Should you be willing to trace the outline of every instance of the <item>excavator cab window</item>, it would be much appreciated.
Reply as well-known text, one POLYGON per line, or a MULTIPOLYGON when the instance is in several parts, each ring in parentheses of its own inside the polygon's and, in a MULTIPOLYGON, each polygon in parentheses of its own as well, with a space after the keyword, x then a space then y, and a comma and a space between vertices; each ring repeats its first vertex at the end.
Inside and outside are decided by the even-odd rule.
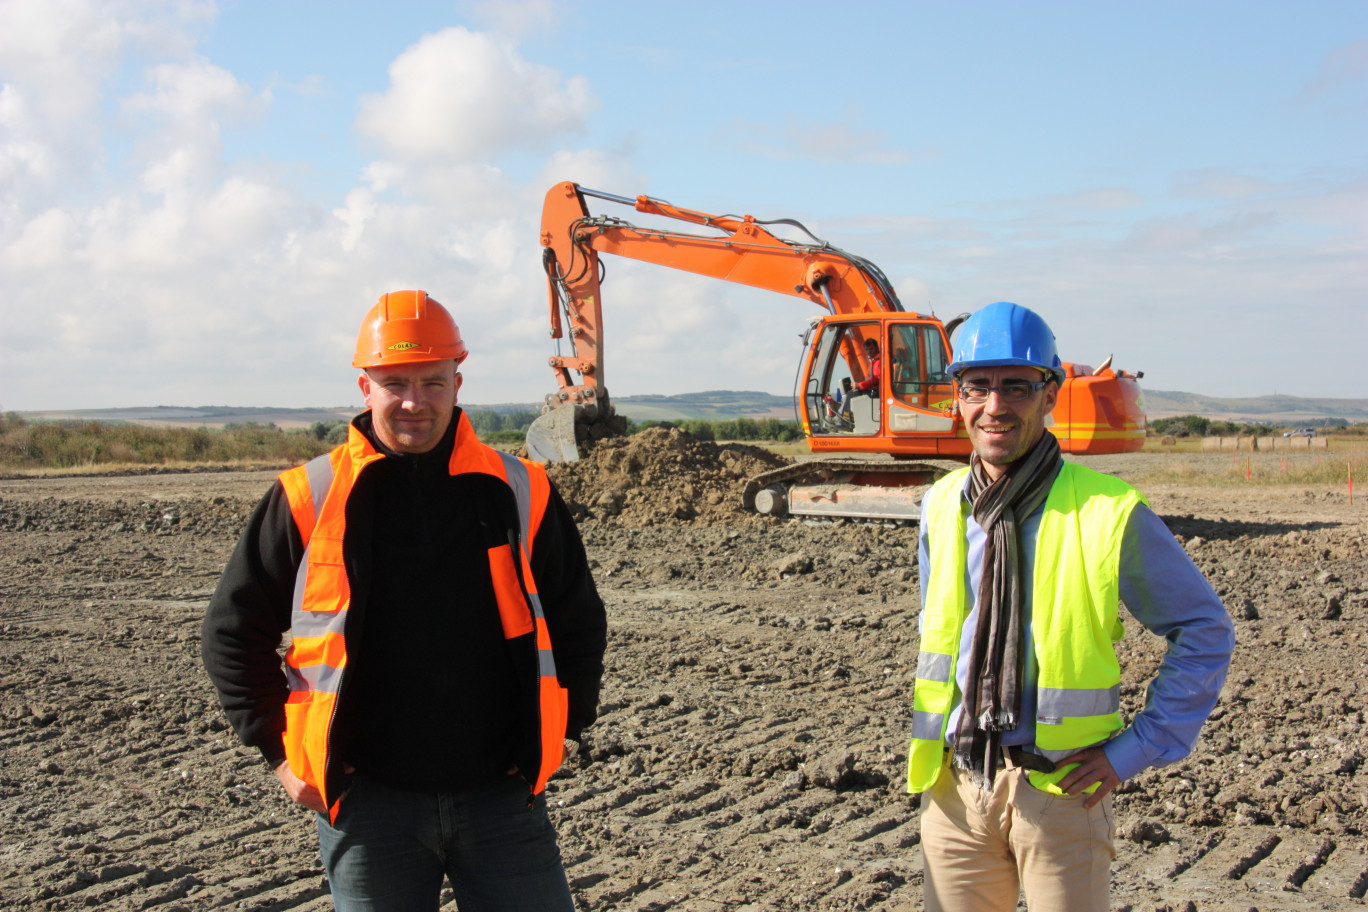
POLYGON ((876 323, 830 324, 822 326, 806 387, 809 424, 815 434, 875 435, 880 431, 880 393, 877 379, 873 379, 868 340, 878 344, 880 326, 876 323))
POLYGON ((937 408, 941 401, 951 395, 950 381, 946 370, 948 363, 943 334, 938 325, 927 323, 892 324, 889 335, 891 391, 894 397, 903 404, 923 409, 937 408))

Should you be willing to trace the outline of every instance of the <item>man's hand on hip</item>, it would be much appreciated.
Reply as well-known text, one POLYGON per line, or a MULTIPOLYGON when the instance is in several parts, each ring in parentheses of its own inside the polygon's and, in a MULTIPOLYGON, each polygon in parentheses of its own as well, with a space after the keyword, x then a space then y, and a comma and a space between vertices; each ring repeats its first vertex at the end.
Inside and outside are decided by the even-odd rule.
POLYGON ((1075 753, 1058 762, 1056 766, 1065 766, 1076 763, 1080 764, 1057 783, 1060 789, 1070 796, 1082 794, 1086 788, 1094 783, 1098 783, 1098 788, 1083 801, 1084 808, 1093 808, 1101 799, 1121 782, 1102 748, 1094 746, 1075 753))
POLYGON ((287 761, 283 761, 274 768, 274 772, 289 796, 295 803, 314 811, 321 813, 326 813, 327 809, 317 788, 306 783, 292 772, 287 761))

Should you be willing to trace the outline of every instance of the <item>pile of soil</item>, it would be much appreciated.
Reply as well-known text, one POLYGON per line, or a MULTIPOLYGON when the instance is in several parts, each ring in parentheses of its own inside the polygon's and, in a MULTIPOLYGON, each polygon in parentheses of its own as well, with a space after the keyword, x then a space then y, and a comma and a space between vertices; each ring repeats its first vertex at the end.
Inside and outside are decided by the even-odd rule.
POLYGON ((787 465, 790 461, 755 446, 700 441, 681 429, 663 424, 628 437, 607 438, 596 443, 579 462, 549 465, 547 472, 577 519, 612 519, 627 526, 648 526, 668 521, 701 519, 710 523, 747 520, 741 501, 746 480, 761 472, 787 465))

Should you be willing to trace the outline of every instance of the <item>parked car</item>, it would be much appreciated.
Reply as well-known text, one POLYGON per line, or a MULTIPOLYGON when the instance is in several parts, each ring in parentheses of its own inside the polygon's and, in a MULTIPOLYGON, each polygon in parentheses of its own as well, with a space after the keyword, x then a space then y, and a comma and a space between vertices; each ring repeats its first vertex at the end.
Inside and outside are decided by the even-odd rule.
POLYGON ((1308 428, 1300 428, 1285 432, 1283 436, 1286 438, 1297 437, 1316 437, 1316 429, 1307 427, 1308 428))

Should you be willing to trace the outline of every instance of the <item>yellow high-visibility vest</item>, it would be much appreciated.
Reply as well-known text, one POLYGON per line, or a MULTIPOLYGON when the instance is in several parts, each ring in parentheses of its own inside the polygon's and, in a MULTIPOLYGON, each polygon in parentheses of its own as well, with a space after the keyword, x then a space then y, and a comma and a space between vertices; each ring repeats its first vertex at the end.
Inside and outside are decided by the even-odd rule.
MULTIPOLYGON (((1120 671, 1114 645, 1125 633, 1118 616, 1120 547, 1131 511, 1145 499, 1124 481, 1066 462, 1047 495, 1037 533, 1032 585, 1032 640, 1040 670, 1036 685, 1036 747, 1053 761, 1105 740, 1122 727, 1119 711, 1120 671)), ((967 557, 966 529, 970 506, 961 495, 968 471, 965 467, 940 480, 926 495, 924 512, 930 568, 921 627, 921 637, 913 700, 914 717, 908 764, 908 791, 923 792, 934 784, 942 768, 947 719, 958 695, 954 672, 958 662, 961 631, 970 609, 965 573, 967 557)), ((1029 780, 1038 788, 1062 795, 1056 784, 1073 767, 1064 767, 1049 774, 1032 771, 1029 780)))

